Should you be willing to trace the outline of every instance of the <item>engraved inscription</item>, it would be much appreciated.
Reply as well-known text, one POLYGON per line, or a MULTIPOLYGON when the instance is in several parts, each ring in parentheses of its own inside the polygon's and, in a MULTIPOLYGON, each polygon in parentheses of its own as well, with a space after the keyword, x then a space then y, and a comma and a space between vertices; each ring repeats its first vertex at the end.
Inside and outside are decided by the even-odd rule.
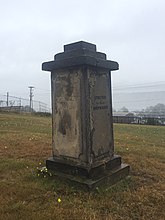
POLYGON ((107 101, 106 96, 94 96, 94 105, 93 110, 97 110, 108 109, 107 101))
POLYGON ((113 141, 112 132, 110 121, 111 120, 110 113, 110 97, 109 90, 110 92, 109 83, 109 75, 106 73, 101 73, 101 71, 100 70, 100 74, 95 74, 91 73, 90 77, 95 79, 95 84, 94 86, 90 88, 91 100, 90 105, 91 103, 90 127, 91 125, 91 135, 92 141, 91 139, 92 150, 95 159, 98 157, 111 154, 112 150, 113 150, 112 141, 113 141))

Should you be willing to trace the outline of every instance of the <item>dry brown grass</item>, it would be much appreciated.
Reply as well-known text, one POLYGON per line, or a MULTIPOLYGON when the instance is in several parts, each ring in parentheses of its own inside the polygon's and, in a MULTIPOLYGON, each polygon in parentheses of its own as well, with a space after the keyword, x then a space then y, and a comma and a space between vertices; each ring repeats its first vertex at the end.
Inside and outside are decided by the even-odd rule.
POLYGON ((131 175, 126 179, 118 183, 112 187, 103 187, 99 188, 94 192, 86 192, 71 184, 56 178, 37 176, 37 166, 45 166, 45 161, 51 154, 51 119, 47 117, 32 116, 8 114, 0 114, 0 192, 0 199, 1 203, 0 210, 0 219, 4 220, 35 219, 59 219, 71 219, 80 220, 78 219, 130 220, 134 219, 138 220, 161 220, 165 219, 165 212, 164 208, 165 200, 165 127, 149 126, 123 125, 115 125, 115 140, 116 152, 122 156, 124 162, 129 163, 131 167, 131 175), (59 197, 62 202, 57 202, 59 197))

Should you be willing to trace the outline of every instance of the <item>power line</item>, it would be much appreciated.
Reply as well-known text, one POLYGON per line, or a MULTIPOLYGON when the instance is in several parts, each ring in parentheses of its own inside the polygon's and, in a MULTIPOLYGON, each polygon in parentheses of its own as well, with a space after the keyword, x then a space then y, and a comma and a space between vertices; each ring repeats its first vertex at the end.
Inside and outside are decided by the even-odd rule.
POLYGON ((142 88, 147 88, 151 87, 149 88, 160 86, 165 86, 165 81, 161 81, 159 82, 151 83, 137 84, 131 85, 119 86, 115 86, 111 88, 114 90, 124 90, 127 89, 125 90, 130 89, 134 88, 132 89, 137 88, 135 89, 142 88))

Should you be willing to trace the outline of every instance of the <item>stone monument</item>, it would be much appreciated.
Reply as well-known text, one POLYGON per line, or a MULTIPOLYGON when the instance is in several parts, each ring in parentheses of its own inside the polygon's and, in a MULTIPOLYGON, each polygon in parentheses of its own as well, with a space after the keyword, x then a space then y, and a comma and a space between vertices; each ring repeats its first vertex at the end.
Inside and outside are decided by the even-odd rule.
POLYGON ((52 170, 57 175, 62 176, 77 182, 84 184, 90 188, 93 188, 102 182, 106 182, 112 184, 129 174, 129 165, 121 163, 121 157, 114 154, 113 120, 112 115, 111 75, 111 71, 118 70, 119 66, 117 62, 111 61, 106 59, 106 54, 102 53, 96 51, 96 45, 82 41, 70 44, 64 46, 64 52, 56 54, 53 61, 45 62, 42 65, 42 70, 50 71, 51 73, 52 114, 52 144, 53 156, 46 161, 46 166, 48 170, 52 170))

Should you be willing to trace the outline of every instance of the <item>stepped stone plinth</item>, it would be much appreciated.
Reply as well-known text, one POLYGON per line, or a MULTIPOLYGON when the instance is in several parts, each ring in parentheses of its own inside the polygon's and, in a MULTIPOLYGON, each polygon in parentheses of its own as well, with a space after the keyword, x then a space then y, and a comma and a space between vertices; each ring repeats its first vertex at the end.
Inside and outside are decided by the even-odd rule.
POLYGON ((54 171, 55 174, 83 184, 90 188, 92 188, 101 183, 106 182, 112 184, 129 174, 129 165, 121 163, 121 157, 114 154, 114 142, 113 129, 112 106, 111 81, 111 72, 119 69, 118 63, 113 61, 107 60, 104 53, 97 52, 96 45, 82 41, 74 43, 70 44, 64 46, 64 52, 56 54, 53 61, 45 62, 42 65, 42 70, 50 71, 51 73, 52 114, 52 148, 53 152, 52 157, 46 161, 46 165, 47 169, 54 171))

